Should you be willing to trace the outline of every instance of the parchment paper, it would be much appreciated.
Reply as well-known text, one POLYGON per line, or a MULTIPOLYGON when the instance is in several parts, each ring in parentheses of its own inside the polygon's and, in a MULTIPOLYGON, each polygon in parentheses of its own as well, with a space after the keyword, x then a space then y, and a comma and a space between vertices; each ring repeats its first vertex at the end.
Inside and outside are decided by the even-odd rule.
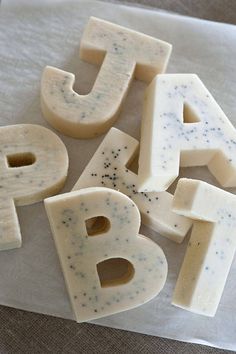
MULTIPOLYGON (((39 88, 42 69, 47 64, 75 73, 76 77, 76 90, 82 94, 89 93, 99 69, 79 60, 79 45, 82 31, 91 15, 103 18, 173 43, 173 52, 167 72, 176 72, 197 73, 231 120, 236 126, 236 107, 235 103, 236 83, 235 65, 236 51, 236 26, 215 23, 147 10, 92 1, 73 0, 35 1, 21 1, 5 0, 2 5, 0 19, 0 107, 1 125, 20 123, 35 123, 49 127, 41 114, 39 100, 39 88)), ((0 252, 0 304, 18 308, 73 319, 73 315, 43 204, 39 203, 33 206, 21 207, 17 210, 21 226, 23 245, 22 249, 0 252)), ((236 261, 234 261, 217 314, 214 318, 203 317, 172 306, 171 299, 174 286, 186 247, 186 241, 180 246, 143 227, 142 233, 152 238, 164 249, 169 265, 168 279, 163 291, 156 299, 136 309, 94 321, 94 323, 149 334, 236 350, 236 261)), ((79 176, 102 140, 103 136, 88 140, 77 140, 60 135, 68 149, 70 160, 69 176, 64 191, 70 191, 79 176)), ((135 81, 126 100, 120 116, 115 126, 137 138, 139 133, 143 94, 146 84, 135 81)), ((204 167, 181 170, 182 175, 206 180, 215 184, 214 180, 204 167)))

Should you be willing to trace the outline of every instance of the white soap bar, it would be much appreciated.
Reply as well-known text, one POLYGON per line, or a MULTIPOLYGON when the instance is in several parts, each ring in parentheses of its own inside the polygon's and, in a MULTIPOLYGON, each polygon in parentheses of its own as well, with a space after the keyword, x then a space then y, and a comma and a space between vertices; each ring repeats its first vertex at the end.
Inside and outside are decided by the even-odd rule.
POLYGON ((169 193, 165 192, 157 193, 137 193, 137 175, 128 169, 127 165, 134 158, 138 151, 139 144, 137 140, 121 131, 115 128, 111 128, 85 169, 72 190, 90 187, 102 186, 118 190, 130 197, 137 205, 142 215, 142 221, 144 224, 172 240, 180 244, 191 226, 191 220, 178 215, 172 212, 172 202, 173 196, 169 193))
POLYGON ((128 197, 119 192, 107 188, 95 187, 72 192, 46 199, 45 204, 68 290, 77 322, 82 322, 109 315, 136 307, 148 301, 158 294, 165 284, 167 273, 167 261, 161 248, 151 240, 138 233, 140 225, 140 215, 137 207, 128 197), (129 268, 121 275, 108 281, 102 281, 98 272, 99 265, 107 261, 126 260, 129 268), (86 225, 86 221, 99 216, 106 218, 107 224, 95 234, 89 235, 86 225))
POLYGON ((179 167, 198 166, 207 165, 210 171, 222 186, 227 187, 236 186, 236 131, 220 107, 198 77, 193 74, 163 74, 156 77, 147 89, 143 115, 141 136, 138 181, 139 191, 162 191, 167 189, 179 174, 179 167))
POLYGON ((0 128, 0 201, 1 205, 0 212, 0 250, 4 250, 19 247, 21 246, 21 236, 19 224, 15 208, 17 206, 32 204, 56 193, 63 187, 67 175, 68 165, 68 157, 66 148, 60 139, 51 131, 41 126, 26 124, 6 126, 0 128))
POLYGON ((89 94, 83 96, 76 93, 73 89, 75 78, 74 74, 57 69, 53 67, 46 67, 43 73, 41 87, 41 103, 43 114, 50 124, 61 132, 67 135, 78 138, 91 138, 108 130, 113 124, 116 119, 123 101, 126 95, 133 78, 150 82, 156 74, 164 72, 168 62, 171 51, 171 45, 162 41, 143 34, 91 16, 86 27, 81 41, 80 50, 80 57, 87 62, 102 65, 92 90, 89 94))
POLYGON ((236 196, 204 182, 198 180, 184 179, 179 180, 174 197, 173 206, 173 210, 180 214, 196 220, 194 224, 192 232, 184 259, 178 278, 173 297, 173 304, 193 312, 208 316, 214 316, 217 310, 234 256, 236 247, 236 196))

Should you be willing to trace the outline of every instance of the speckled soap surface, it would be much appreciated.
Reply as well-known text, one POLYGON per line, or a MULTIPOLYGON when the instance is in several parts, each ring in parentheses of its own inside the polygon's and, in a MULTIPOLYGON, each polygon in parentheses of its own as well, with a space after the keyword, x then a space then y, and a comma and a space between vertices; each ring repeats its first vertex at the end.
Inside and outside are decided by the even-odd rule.
POLYGON ((43 200, 44 198, 60 192, 66 180, 68 167, 68 154, 65 146, 59 138, 50 130, 39 125, 23 124, 0 127, 0 164, 1 168, 0 187, 0 202, 1 206, 0 217, 0 250, 13 249, 21 246, 22 242, 19 221, 16 213, 15 206, 30 205, 43 200))
POLYGON ((90 187, 46 199, 45 204, 66 283, 77 321, 81 322, 106 316, 133 308, 143 304, 159 294, 165 284, 168 268, 166 258, 161 248, 148 238, 139 234, 140 220, 140 214, 136 205, 126 196, 120 192, 101 187, 90 187), (99 263, 113 259, 127 260, 134 272, 128 272, 122 277, 113 281, 113 286, 103 285, 99 278, 97 268, 99 263), (90 235, 86 227, 86 221, 97 216, 102 216, 108 219, 109 225, 100 234, 90 235))
POLYGON ((182 178, 178 182, 174 197, 173 208, 178 214, 187 216, 194 219, 190 238, 175 288, 172 303, 180 307, 199 314, 207 316, 215 316, 220 302, 235 253, 236 247, 236 196, 232 194, 203 181, 182 178))
POLYGON ((194 74, 184 74, 179 73, 159 75, 155 78, 146 90, 142 123, 138 179, 139 185, 138 191, 159 191, 166 190, 179 175, 179 166, 185 167, 196 166, 207 166, 222 187, 236 187, 236 163, 235 159, 236 145, 236 131, 220 107, 199 77, 194 74))
POLYGON ((47 66, 44 70, 41 82, 41 104, 44 115, 51 125, 63 133, 70 136, 80 138, 93 138, 107 131, 115 121, 123 104, 134 77, 140 80, 149 82, 159 73, 165 72, 172 48, 171 44, 135 31, 95 17, 90 17, 83 32, 80 45, 80 58, 86 62, 101 66, 97 77, 91 92, 85 96, 81 96, 73 90, 73 86, 75 79, 74 74, 60 70, 54 67, 47 66))
MULTIPOLYGON (((0 53, 2 65, 0 69, 0 89, 1 121, 2 125, 20 123, 36 123, 49 127, 40 112, 40 79, 43 68, 49 63, 66 71, 75 73, 76 81, 75 90, 82 94, 90 91, 98 71, 95 66, 79 60, 79 43, 83 29, 91 15, 140 31, 173 44, 173 51, 168 68, 169 73, 196 72, 234 125, 236 124, 235 87, 234 71, 236 52, 235 43, 236 39, 235 28, 229 25, 210 23, 198 20, 115 5, 100 3, 96 4, 92 1, 65 1, 56 0, 52 2, 43 1, 39 3, 24 0, 20 2, 11 0, 2 2, 0 28, 0 53), (226 53, 231 53, 226 59, 226 53)), ((20 250, 1 253, 0 262, 0 303, 11 306, 68 318, 73 317, 58 258, 43 205, 21 207, 17 210, 20 221, 23 238, 23 246, 20 250)), ((161 336, 181 339, 186 341, 199 342, 236 350, 235 335, 236 320, 234 315, 236 290, 234 277, 236 264, 234 261, 220 305, 214 320, 192 314, 171 305, 171 298, 179 269, 185 252, 186 243, 178 245, 142 226, 141 233, 155 239, 165 252, 169 266, 167 282, 157 301, 153 300, 139 308, 94 321, 98 324, 161 336)), ((70 139, 59 134, 68 149, 70 160, 69 175, 64 191, 68 192, 71 190, 103 139, 103 136, 87 141, 70 139)), ((139 140, 139 134, 143 95, 146 85, 135 80, 115 126, 139 140)), ((183 170, 181 174, 194 178, 203 178, 209 182, 216 183, 204 168, 183 170)))
POLYGON ((137 204, 142 216, 142 223, 157 232, 175 242, 181 243, 192 225, 191 220, 178 215, 172 212, 172 203, 173 197, 169 192, 155 193, 138 193, 137 188, 137 176, 134 172, 130 170, 130 163, 137 155, 139 144, 134 138, 115 128, 111 128, 100 145, 92 158, 89 162, 73 188, 73 190, 89 187, 98 186, 110 188, 117 190, 125 194, 137 204))

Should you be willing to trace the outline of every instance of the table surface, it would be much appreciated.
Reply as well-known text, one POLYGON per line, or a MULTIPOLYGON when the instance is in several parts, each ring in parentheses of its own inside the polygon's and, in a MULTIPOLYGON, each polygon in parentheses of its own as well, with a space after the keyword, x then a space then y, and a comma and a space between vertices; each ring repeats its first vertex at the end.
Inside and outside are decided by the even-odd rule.
MULTIPOLYGON (((0 320, 1 324, 0 337, 0 354, 17 353, 34 353, 32 354, 63 353, 90 353, 129 353, 149 353, 167 354, 171 353, 192 354, 203 354, 232 353, 232 352, 212 348, 194 344, 184 343, 172 340, 125 331, 88 324, 78 324, 72 321, 52 317, 23 311, 0 306, 0 320)), ((216 21, 236 24, 236 0, 230 0, 140 0, 115 0, 111 2, 153 7, 179 13, 185 15, 216 21)))

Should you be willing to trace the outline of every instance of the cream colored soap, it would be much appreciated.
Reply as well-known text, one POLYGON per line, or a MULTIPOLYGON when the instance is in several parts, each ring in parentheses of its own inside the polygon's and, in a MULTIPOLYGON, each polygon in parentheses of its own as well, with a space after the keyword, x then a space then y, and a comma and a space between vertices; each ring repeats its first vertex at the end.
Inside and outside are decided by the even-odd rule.
POLYGON ((121 131, 115 128, 111 128, 100 145, 75 185, 73 190, 89 187, 101 186, 118 190, 130 197, 137 205, 142 215, 142 221, 144 224, 172 240, 180 244, 191 226, 191 221, 172 212, 172 202, 173 196, 169 193, 165 192, 159 193, 137 193, 137 175, 130 170, 127 166, 130 161, 134 159, 137 154, 139 145, 137 140, 121 131))
POLYGON ((80 51, 80 58, 86 62, 102 65, 94 85, 90 93, 86 95, 79 95, 73 89, 75 78, 74 74, 60 70, 54 67, 47 66, 44 70, 42 77, 41 88, 41 103, 43 114, 50 124, 61 132, 67 135, 78 138, 90 138, 103 133, 109 129, 115 121, 133 78, 150 82, 156 74, 164 72, 168 62, 171 51, 171 45, 162 41, 143 34, 91 16, 86 27, 81 40, 80 51))
POLYGON ((107 188, 95 187, 71 192, 46 199, 45 204, 65 279, 77 322, 82 322, 109 315, 136 307, 155 297, 161 290, 165 284, 167 273, 167 261, 161 248, 151 240, 142 235, 138 234, 140 225, 140 215, 137 207, 128 197, 121 193, 107 188), (98 267, 103 261, 122 259, 128 261, 129 265, 127 272, 112 281, 102 282, 98 274, 98 267), (97 234, 90 236, 86 227, 86 220, 103 215, 109 222, 108 226, 97 234))
POLYGON ((63 143, 54 133, 47 129, 40 126, 27 124, 16 125, 0 127, 0 202, 1 206, 0 211, 0 250, 10 249, 20 247, 22 242, 19 223, 16 212, 15 205, 18 206, 32 204, 56 193, 62 188, 67 175, 68 163, 68 158, 67 151, 63 143))
POLYGON ((222 186, 227 187, 236 186, 236 131, 222 110, 199 78, 193 74, 163 74, 156 77, 147 89, 143 115, 141 136, 138 178, 138 191, 162 191, 167 189, 179 174, 179 167, 200 166, 207 165, 210 171, 222 186))
POLYGON ((173 206, 173 210, 178 213, 187 217, 194 219, 194 225, 182 266, 178 278, 175 289, 172 303, 177 306, 196 313, 208 316, 214 316, 217 310, 234 256, 236 247, 236 196, 200 180, 180 179, 174 197, 173 206))

